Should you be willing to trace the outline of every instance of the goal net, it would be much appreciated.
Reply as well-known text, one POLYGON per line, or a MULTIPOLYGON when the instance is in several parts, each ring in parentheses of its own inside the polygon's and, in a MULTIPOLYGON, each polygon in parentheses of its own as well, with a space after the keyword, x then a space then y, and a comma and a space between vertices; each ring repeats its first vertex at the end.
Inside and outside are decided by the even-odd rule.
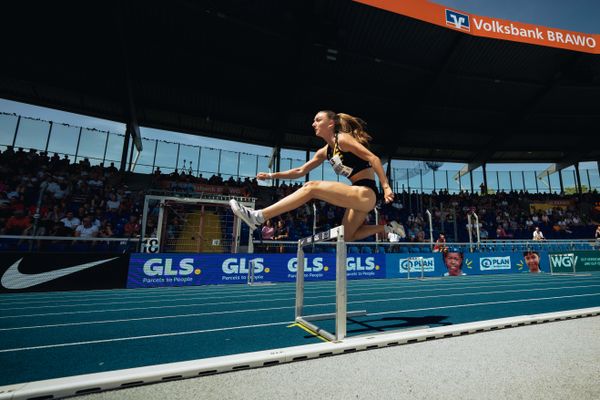
MULTIPOLYGON (((211 194, 197 198, 190 198, 148 195, 145 198, 142 223, 141 251, 153 253, 235 253, 245 250, 251 252, 246 246, 252 246, 251 233, 246 229, 242 229, 242 223, 232 212, 229 205, 229 200, 234 196, 227 196, 211 194)), ((255 199, 234 197, 243 205, 254 207, 255 199)))

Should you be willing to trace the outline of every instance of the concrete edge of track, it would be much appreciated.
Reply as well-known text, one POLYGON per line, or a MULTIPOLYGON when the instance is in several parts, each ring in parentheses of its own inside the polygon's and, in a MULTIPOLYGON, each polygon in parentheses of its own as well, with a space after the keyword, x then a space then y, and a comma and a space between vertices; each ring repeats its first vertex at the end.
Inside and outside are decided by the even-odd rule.
POLYGON ((586 317, 600 316, 600 307, 589 308, 531 315, 526 315, 447 326, 396 332, 382 333, 347 338, 339 342, 321 343, 203 359, 82 375, 10 385, 0 387, 0 400, 56 399, 72 396, 175 380, 209 375, 219 373, 262 367, 359 351, 413 343, 513 327, 586 317))

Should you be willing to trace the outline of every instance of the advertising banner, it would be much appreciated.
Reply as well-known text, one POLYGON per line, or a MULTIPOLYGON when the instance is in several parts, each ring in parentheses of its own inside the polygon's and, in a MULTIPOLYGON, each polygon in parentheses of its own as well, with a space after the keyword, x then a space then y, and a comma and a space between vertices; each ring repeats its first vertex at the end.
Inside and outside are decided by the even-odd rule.
POLYGON ((354 0, 354 1, 427 22, 450 29, 458 30, 466 34, 482 37, 506 40, 531 44, 565 49, 596 54, 600 54, 600 35, 583 33, 496 18, 471 14, 425 0, 354 0))
MULTIPOLYGON (((131 254, 127 284, 128 288, 204 285, 238 283, 246 283, 250 267, 254 269, 254 282, 294 282, 296 278, 297 259, 295 254, 176 254, 169 253, 157 254, 139 254, 131 254)), ((385 254, 348 254, 347 261, 347 279, 362 279, 385 278, 385 254)), ((321 280, 335 280, 335 254, 305 254, 305 281, 321 280)))
POLYGON ((193 192, 197 192, 217 194, 227 194, 241 196, 244 194, 244 188, 238 187, 234 187, 197 183, 186 182, 182 182, 167 180, 163 180, 159 182, 161 188, 169 190, 176 190, 193 192))
POLYGON ((533 213, 541 212, 545 212, 549 209, 559 208, 565 211, 568 207, 576 205, 574 200, 549 200, 551 201, 539 202, 531 202, 529 208, 530 206, 530 212, 533 213))
POLYGON ((600 271, 600 252, 596 251, 574 251, 570 252, 553 252, 549 254, 549 260, 553 273, 568 273, 581 272, 600 271))
POLYGON ((388 278, 407 278, 410 268, 410 276, 416 278, 421 276, 428 277, 458 276, 469 275, 515 273, 526 273, 549 272, 548 258, 544 252, 529 251, 520 253, 512 252, 477 253, 458 252, 438 253, 403 253, 386 255, 386 272, 388 278))
POLYGON ((130 255, 118 254, 97 254, 75 253, 71 254, 51 253, 3 253, 0 262, 0 292, 66 291, 75 290, 89 290, 125 288, 130 255))

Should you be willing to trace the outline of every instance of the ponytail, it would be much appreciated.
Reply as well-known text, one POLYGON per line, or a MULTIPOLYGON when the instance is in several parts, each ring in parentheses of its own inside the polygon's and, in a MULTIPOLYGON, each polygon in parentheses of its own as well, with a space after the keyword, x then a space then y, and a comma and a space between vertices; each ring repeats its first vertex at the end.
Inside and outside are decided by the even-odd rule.
POLYGON ((329 119, 333 119, 335 124, 335 131, 349 134, 360 143, 366 147, 372 139, 369 133, 365 130, 366 122, 358 117, 354 117, 348 114, 342 113, 337 113, 327 110, 323 111, 329 119))

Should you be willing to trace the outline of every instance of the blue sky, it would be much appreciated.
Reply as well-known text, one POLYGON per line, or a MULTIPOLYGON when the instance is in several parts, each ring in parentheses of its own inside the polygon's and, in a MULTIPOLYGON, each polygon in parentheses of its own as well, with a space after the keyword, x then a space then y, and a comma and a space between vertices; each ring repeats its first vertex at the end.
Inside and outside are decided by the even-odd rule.
POLYGON ((499 18, 519 22, 528 23, 586 33, 600 34, 600 0, 573 0, 569 1, 549 0, 505 0, 499 1, 449 0, 434 0, 432 2, 477 15, 499 18))

